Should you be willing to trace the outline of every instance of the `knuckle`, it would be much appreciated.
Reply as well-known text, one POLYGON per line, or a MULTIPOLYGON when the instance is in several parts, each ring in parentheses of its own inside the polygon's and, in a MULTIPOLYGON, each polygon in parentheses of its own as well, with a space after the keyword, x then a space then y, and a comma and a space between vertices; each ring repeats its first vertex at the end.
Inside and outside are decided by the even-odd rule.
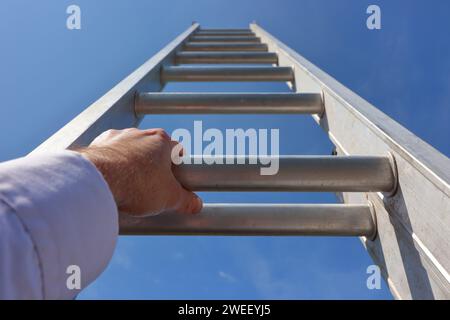
POLYGON ((119 131, 115 129, 110 129, 106 131, 103 133, 109 135, 117 134, 119 131))
POLYGON ((165 139, 170 139, 170 137, 165 130, 161 128, 157 128, 156 130, 155 128, 155 133, 161 137, 165 139))

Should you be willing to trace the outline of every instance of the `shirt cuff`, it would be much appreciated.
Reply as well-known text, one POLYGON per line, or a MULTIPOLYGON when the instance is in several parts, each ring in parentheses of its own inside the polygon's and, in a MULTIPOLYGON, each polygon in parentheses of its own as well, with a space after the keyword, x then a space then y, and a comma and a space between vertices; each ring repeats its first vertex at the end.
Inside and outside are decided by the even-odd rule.
POLYGON ((94 280, 106 267, 112 256, 118 236, 118 211, 113 197, 105 180, 93 164, 78 153, 71 151, 63 151, 43 154, 37 154, 0 164, 0 196, 15 212, 29 233, 36 249, 40 265, 43 287, 43 295, 45 299, 72 299, 81 291, 73 286, 77 283, 72 276, 80 270, 81 290, 94 280))

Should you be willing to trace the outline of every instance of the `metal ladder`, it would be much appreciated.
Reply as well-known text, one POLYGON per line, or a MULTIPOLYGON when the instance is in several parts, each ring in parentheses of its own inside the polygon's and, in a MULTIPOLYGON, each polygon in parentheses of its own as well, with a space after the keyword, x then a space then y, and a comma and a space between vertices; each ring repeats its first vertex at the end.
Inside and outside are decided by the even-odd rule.
POLYGON ((450 298, 450 278, 448 272, 450 265, 450 160, 272 36, 255 23, 250 24, 250 29, 200 29, 196 22, 158 53, 37 148, 34 152, 63 149, 86 145, 105 130, 137 126, 145 114, 310 114, 328 135, 336 148, 336 156, 280 156, 279 172, 275 175, 260 175, 259 165, 245 164, 183 164, 176 167, 175 174, 185 187, 194 191, 304 191, 337 192, 343 204, 206 204, 201 214, 190 217, 171 213, 149 218, 138 219, 124 215, 120 216, 120 233, 126 235, 184 234, 199 235, 292 235, 359 236, 381 271, 396 298, 450 298), (285 81, 292 90, 288 93, 161 93, 165 83, 171 81, 285 81), (232 64, 232 66, 215 66, 219 64, 232 64))

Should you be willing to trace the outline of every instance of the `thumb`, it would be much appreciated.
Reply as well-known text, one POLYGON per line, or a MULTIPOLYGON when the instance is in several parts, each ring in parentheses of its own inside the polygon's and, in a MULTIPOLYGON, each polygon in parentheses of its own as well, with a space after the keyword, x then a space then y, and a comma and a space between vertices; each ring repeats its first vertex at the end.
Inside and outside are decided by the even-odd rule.
POLYGON ((185 189, 174 177, 173 181, 173 185, 171 189, 171 194, 168 205, 170 209, 174 210, 180 213, 189 213, 194 214, 200 212, 203 206, 202 200, 194 193, 185 189))

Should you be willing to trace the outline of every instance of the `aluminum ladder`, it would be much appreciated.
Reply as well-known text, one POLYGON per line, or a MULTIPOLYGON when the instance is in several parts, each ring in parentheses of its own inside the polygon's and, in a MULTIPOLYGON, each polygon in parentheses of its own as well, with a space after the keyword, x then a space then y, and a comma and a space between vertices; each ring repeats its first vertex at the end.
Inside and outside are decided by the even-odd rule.
POLYGON ((149 60, 32 152, 39 152, 85 146, 106 129, 138 126, 143 116, 149 114, 290 114, 295 113, 310 114, 328 135, 336 149, 335 156, 300 156, 280 157, 279 174, 262 176, 255 165, 179 165, 175 174, 184 186, 195 191, 306 191, 337 192, 342 204, 206 204, 201 214, 194 216, 168 214, 141 219, 120 215, 120 233, 126 235, 153 235, 157 234, 180 235, 292 235, 358 236, 380 269, 394 296, 399 299, 437 299, 450 298, 450 279, 448 271, 450 267, 450 160, 328 75, 254 23, 247 29, 201 29, 196 22, 149 60), (161 93, 165 83, 171 81, 285 81, 291 90, 285 93, 161 93))

